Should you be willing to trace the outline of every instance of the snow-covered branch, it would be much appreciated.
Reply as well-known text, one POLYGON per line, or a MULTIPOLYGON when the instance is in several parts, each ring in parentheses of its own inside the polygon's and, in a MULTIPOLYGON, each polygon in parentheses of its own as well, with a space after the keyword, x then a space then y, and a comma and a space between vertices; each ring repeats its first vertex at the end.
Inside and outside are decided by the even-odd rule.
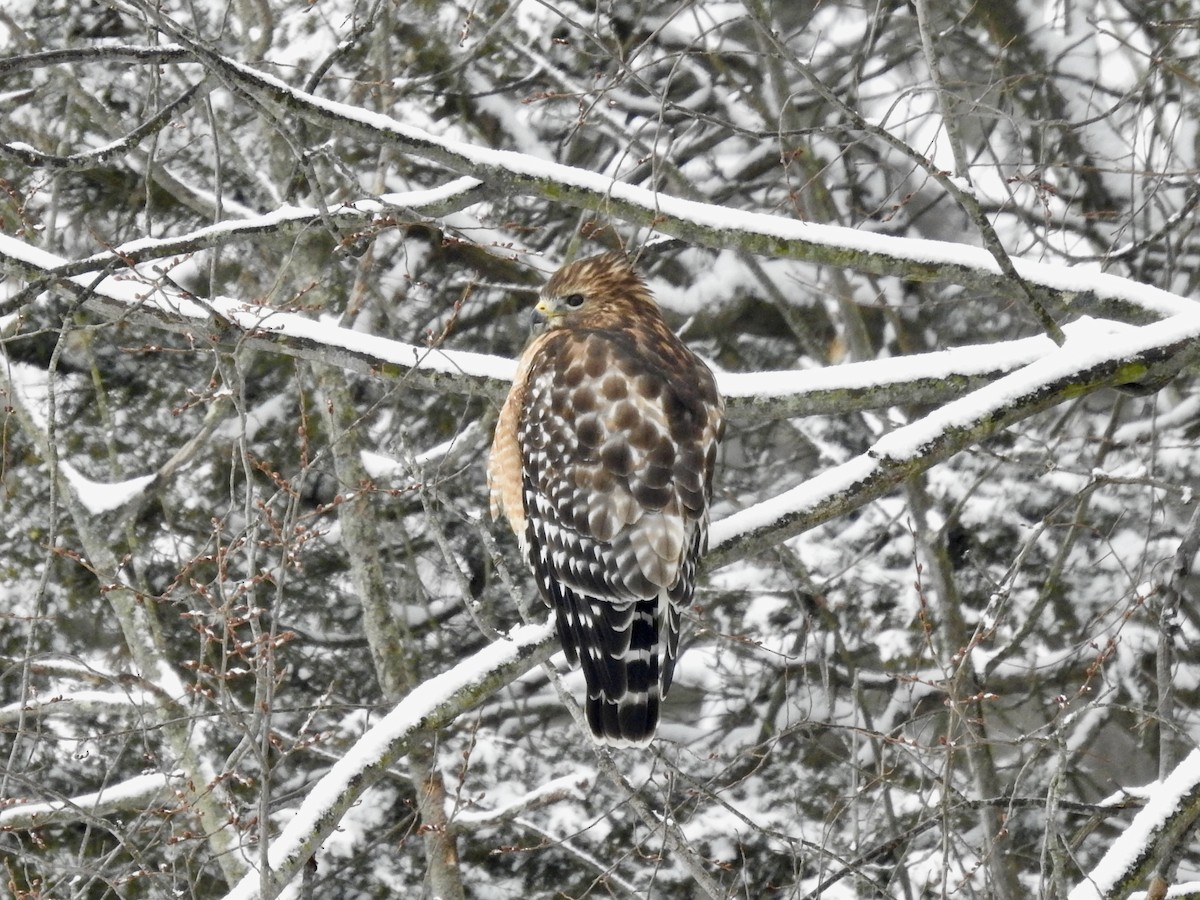
MULTIPOLYGON (((0 234, 0 262, 29 279, 55 279, 69 288, 90 307, 116 320, 128 319, 190 336, 199 344, 253 345, 367 374, 405 379, 418 388, 503 398, 516 367, 512 359, 440 348, 426 348, 345 328, 330 320, 323 320, 223 297, 201 300, 164 281, 142 281, 131 275, 113 275, 98 281, 80 272, 97 268, 72 263, 0 234)), ((815 369, 750 373, 717 373, 733 421, 759 421, 794 416, 832 414, 902 405, 944 403, 1050 353, 1055 345, 1044 337, 815 369)), ((245 223, 251 231, 282 221, 311 221, 314 210, 293 210, 245 223)), ((154 250, 159 242, 146 240, 114 249, 116 257, 154 250)), ((204 228, 192 237, 202 241, 215 234, 238 233, 233 223, 214 232, 204 228)), ((109 256, 90 258, 98 265, 109 256)))
POLYGON ((1064 347, 881 438, 864 453, 776 497, 712 523, 708 564, 719 566, 748 555, 752 555, 886 493, 906 479, 1014 423, 1069 399, 1100 388, 1144 381, 1154 383, 1200 360, 1200 314, 1200 310, 1141 327, 1129 326, 1115 332, 1104 328, 1074 330, 1064 347))
POLYGON ((404 756, 411 742, 418 734, 439 728, 551 655, 554 630, 552 622, 516 627, 506 638, 494 642, 449 670, 424 682, 354 744, 310 791, 292 819, 272 843, 269 852, 269 873, 251 872, 226 895, 226 900, 241 900, 275 894, 294 877, 366 789, 380 779, 391 765, 404 756))
POLYGON ((948 401, 1049 354, 1056 345, 1046 337, 1036 337, 1008 342, 959 347, 948 350, 813 369, 742 373, 720 372, 716 376, 732 420, 754 422, 793 416, 842 415, 855 411, 902 405, 934 404, 948 401))
POLYGON ((454 812, 451 821, 453 827, 460 830, 469 831, 496 826, 513 820, 532 810, 567 799, 581 799, 594 784, 595 772, 581 771, 565 776, 561 776, 543 784, 497 809, 485 810, 470 809, 454 812))
POLYGON ((310 207, 284 206, 262 215, 232 219, 166 238, 140 238, 122 243, 108 251, 61 263, 51 275, 61 277, 94 273, 187 254, 222 246, 258 235, 296 232, 321 224, 364 226, 385 217, 407 215, 424 218, 442 216, 477 201, 481 186, 477 179, 463 176, 451 179, 437 188, 392 193, 334 205, 326 210, 310 207))
POLYGON ((1194 749, 1167 778, 1153 788, 1146 805, 1135 817, 1132 823, 1114 841, 1102 859, 1070 893, 1069 900, 1115 900, 1126 897, 1150 875, 1158 859, 1173 852, 1187 836, 1200 818, 1200 749, 1194 749))
POLYGON ((172 799, 183 786, 184 772, 154 773, 139 776, 92 793, 61 800, 16 804, 0 810, 0 829, 24 829, 93 821, 118 813, 139 812, 172 799))
MULTIPOLYGON (((608 176, 515 151, 488 148, 436 135, 382 114, 307 93, 275 77, 234 60, 195 40, 147 4, 139 4, 175 40, 192 51, 209 70, 232 88, 286 118, 296 116, 315 124, 440 163, 453 171, 479 179, 494 193, 520 193, 595 211, 700 245, 813 262, 917 281, 948 282, 1009 296, 1021 296, 1021 287, 1005 277, 995 258, 986 249, 954 243, 893 237, 850 228, 801 221, 685 199, 613 180, 608 176)), ((1067 307, 1084 300, 1090 313, 1104 315, 1120 314, 1140 320, 1184 312, 1194 303, 1157 288, 1093 270, 1083 271, 1021 258, 1010 259, 1019 277, 1067 307)))
POLYGON ((20 271, 27 279, 47 279, 61 284, 89 307, 116 320, 128 320, 191 336, 201 345, 244 345, 274 350, 360 372, 405 378, 423 388, 503 397, 516 366, 511 360, 462 351, 451 353, 356 332, 338 326, 334 320, 322 321, 224 297, 201 300, 162 280, 150 281, 135 273, 98 277, 75 275, 60 278, 57 270, 67 263, 62 259, 0 234, 0 260, 8 271, 20 271))

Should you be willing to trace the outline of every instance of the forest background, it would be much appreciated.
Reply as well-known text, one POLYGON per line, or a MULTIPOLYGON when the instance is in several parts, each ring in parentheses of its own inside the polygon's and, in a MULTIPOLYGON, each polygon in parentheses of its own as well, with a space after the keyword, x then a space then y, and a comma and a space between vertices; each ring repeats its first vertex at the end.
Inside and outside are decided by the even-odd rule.
POLYGON ((589 2, 380 0, 7 1, 0 9, 0 353, 0 892, 21 898, 258 897, 1119 897, 1200 895, 1200 614, 1192 570, 1200 540, 1198 231, 1199 20, 1185 2, 589 2), (565 260, 617 247, 636 258, 674 328, 718 370, 731 421, 717 476, 711 546, 659 739, 649 751, 599 752, 573 715, 583 679, 566 669, 511 534, 487 518, 483 458, 538 286, 565 260))

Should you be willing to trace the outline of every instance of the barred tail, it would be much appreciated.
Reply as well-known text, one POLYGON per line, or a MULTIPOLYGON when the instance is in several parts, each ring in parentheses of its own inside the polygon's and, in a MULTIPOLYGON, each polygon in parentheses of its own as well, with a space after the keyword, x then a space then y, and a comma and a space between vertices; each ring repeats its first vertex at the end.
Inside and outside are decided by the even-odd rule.
POLYGON ((572 665, 581 663, 587 684, 586 717, 596 741, 615 747, 640 747, 648 745, 655 735, 659 719, 660 702, 670 685, 677 651, 680 612, 663 591, 661 596, 645 600, 619 602, 593 598, 556 584, 556 618, 560 640, 572 665))

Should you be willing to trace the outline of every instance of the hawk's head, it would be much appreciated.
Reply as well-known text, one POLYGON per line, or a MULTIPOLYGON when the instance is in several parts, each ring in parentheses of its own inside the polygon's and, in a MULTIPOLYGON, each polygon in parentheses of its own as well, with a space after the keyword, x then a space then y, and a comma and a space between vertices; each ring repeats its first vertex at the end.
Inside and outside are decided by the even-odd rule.
POLYGON ((617 251, 569 263, 553 275, 542 290, 532 316, 532 328, 536 331, 563 327, 593 329, 618 328, 646 315, 660 316, 657 305, 652 299, 642 278, 633 268, 625 255, 617 251))

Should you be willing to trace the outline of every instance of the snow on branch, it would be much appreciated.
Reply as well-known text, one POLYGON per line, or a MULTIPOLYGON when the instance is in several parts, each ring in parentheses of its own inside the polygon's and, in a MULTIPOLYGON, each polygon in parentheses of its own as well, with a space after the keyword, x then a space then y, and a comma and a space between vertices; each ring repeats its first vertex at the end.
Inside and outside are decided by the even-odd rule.
MULTIPOLYGON (((330 318, 315 319, 221 296, 203 301, 160 279, 152 282, 128 271, 100 279, 91 273, 110 256, 88 258, 94 265, 81 266, 0 234, 0 263, 30 280, 47 279, 66 285, 89 307, 113 319, 126 320, 189 335, 201 346, 248 344, 373 375, 408 379, 414 387, 501 399, 506 394, 516 367, 514 360, 484 354, 418 346, 341 327, 330 318)), ((1055 345, 1046 338, 1034 338, 809 370, 717 374, 733 420, 754 421, 801 415, 834 414, 906 404, 943 403, 1051 352, 1055 345)), ((257 230, 277 222, 314 215, 312 210, 280 210, 270 216, 193 232, 199 241, 242 229, 257 230)), ((160 246, 156 241, 136 241, 113 250, 113 256, 135 255, 160 246)), ((462 178, 437 194, 444 200, 474 183, 462 178)), ((370 212, 369 203, 355 205, 370 212)))
POLYGON ((1172 852, 1187 836, 1200 817, 1200 748, 1193 750, 1167 777, 1152 789, 1146 805, 1134 818, 1131 824, 1115 839, 1102 859, 1070 893, 1067 900, 1104 900, 1127 897, 1135 887, 1145 882, 1152 872, 1158 859, 1172 852))
POLYGON ((80 716, 107 713, 140 715, 148 698, 144 695, 136 697, 125 691, 80 690, 53 694, 32 700, 10 704, 0 707, 0 725, 10 725, 28 717, 39 718, 54 715, 80 716))
POLYGON ((96 792, 61 800, 17 804, 0 810, 0 829, 25 829, 92 821, 122 812, 140 812, 173 799, 186 776, 181 772, 167 773, 153 773, 135 777, 96 792))
POLYGON ((1055 350, 1054 342, 1043 336, 986 345, 972 345, 940 351, 811 369, 741 373, 720 372, 715 375, 732 420, 754 421, 809 415, 841 415, 855 411, 910 404, 933 404, 947 401, 1028 364, 1055 350))
POLYGON ((595 773, 589 770, 582 770, 572 774, 553 779, 518 797, 502 807, 490 810, 467 810, 454 813, 451 822, 456 829, 463 831, 472 831, 496 826, 516 819, 529 811, 568 799, 583 800, 595 781, 595 773))
POLYGON ((123 507, 139 498, 157 480, 155 475, 138 476, 119 482, 98 482, 86 477, 66 461, 59 461, 60 472, 69 482, 87 511, 95 517, 123 507))
POLYGON ((446 352, 343 329, 331 318, 314 319, 225 297, 197 298, 163 280, 151 281, 135 272, 101 276, 81 274, 62 277, 59 270, 67 265, 63 259, 5 235, 0 235, 0 263, 8 270, 18 270, 28 279, 45 279, 63 285, 88 306, 113 319, 127 320, 191 336, 202 345, 252 345, 361 372, 409 378, 419 387, 463 393, 479 392, 498 398, 506 393, 516 367, 512 360, 464 351, 446 352))
POLYGON ((226 896, 225 900, 246 900, 264 895, 273 896, 297 874, 360 796, 383 776, 389 767, 406 753, 410 743, 419 732, 434 730, 445 725, 499 688, 548 658, 554 647, 555 630, 551 620, 538 624, 515 627, 507 638, 495 641, 451 669, 424 682, 356 742, 310 790, 294 816, 272 842, 268 854, 270 872, 251 871, 226 896))
MULTIPOLYGON (((593 210, 700 245, 801 260, 912 280, 948 282, 1018 297, 1021 288, 1005 276, 993 255, 982 248, 955 243, 880 235, 851 228, 807 222, 680 198, 613 180, 608 176, 515 151, 492 149, 433 134, 390 117, 304 92, 277 78, 229 58, 196 41, 147 4, 138 4, 159 26, 234 90, 286 117, 294 115, 339 133, 378 143, 443 164, 451 170, 480 179, 493 192, 517 193, 593 210)), ((1068 306, 1080 300, 1100 306, 1093 311, 1108 315, 1112 307, 1138 320, 1168 316, 1195 308, 1195 303, 1166 291, 1092 269, 1073 268, 1014 257, 1011 262, 1019 277, 1068 306)))
POLYGON ((469 177, 457 177, 435 188, 393 193, 337 204, 325 210, 309 207, 285 206, 264 214, 215 223, 184 234, 165 238, 140 238, 123 243, 105 252, 62 263, 54 273, 60 277, 101 271, 115 265, 125 267, 152 260, 187 254, 228 244, 252 235, 300 230, 322 222, 341 224, 369 223, 381 216, 405 213, 428 217, 445 215, 479 200, 480 181, 469 177))
POLYGON ((707 565, 717 567, 765 549, 880 496, 907 479, 1015 422, 1069 399, 1100 388, 1139 382, 1155 383, 1200 360, 1200 314, 1199 310, 1141 327, 1127 326, 1116 332, 1096 322, 1071 330, 1064 346, 1002 378, 942 407, 913 423, 883 436, 866 452, 786 492, 713 523, 707 565))

